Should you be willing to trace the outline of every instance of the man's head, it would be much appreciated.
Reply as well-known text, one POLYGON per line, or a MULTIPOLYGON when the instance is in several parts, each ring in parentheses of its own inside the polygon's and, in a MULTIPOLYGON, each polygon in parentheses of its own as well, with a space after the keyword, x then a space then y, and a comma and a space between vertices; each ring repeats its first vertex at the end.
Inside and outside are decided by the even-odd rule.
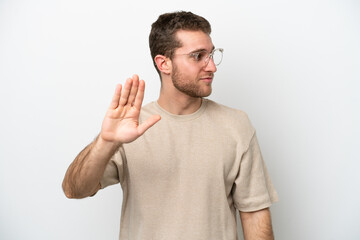
POLYGON ((171 59, 176 49, 182 46, 182 44, 176 36, 176 33, 181 30, 196 31, 201 31, 209 36, 211 32, 211 27, 208 21, 204 18, 200 16, 194 14, 190 12, 180 11, 182 12, 167 13, 159 16, 156 22, 152 23, 152 28, 149 37, 149 44, 152 58, 156 69, 161 77, 160 72, 154 60, 157 55, 162 55, 167 57, 171 59))

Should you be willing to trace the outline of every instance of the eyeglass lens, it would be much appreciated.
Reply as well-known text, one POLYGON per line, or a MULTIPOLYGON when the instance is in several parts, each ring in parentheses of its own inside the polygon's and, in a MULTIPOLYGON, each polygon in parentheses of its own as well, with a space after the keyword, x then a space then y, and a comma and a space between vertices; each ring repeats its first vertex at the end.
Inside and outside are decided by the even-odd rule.
POLYGON ((214 62, 215 65, 219 65, 220 64, 222 60, 223 54, 221 49, 215 49, 213 53, 212 58, 214 62))
POLYGON ((210 60, 211 57, 213 61, 216 66, 217 66, 221 63, 223 56, 223 49, 214 49, 212 53, 208 54, 206 60, 205 58, 205 63, 208 64, 210 60))

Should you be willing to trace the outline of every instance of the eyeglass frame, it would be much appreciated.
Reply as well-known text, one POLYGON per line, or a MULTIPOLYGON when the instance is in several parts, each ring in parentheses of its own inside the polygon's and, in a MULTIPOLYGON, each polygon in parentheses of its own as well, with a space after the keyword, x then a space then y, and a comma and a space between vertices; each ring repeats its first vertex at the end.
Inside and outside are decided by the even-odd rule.
MULTIPOLYGON (((192 52, 188 53, 180 54, 173 54, 173 56, 180 55, 186 55, 194 58, 194 54, 201 53, 201 52, 205 52, 209 55, 204 59, 205 65, 202 67, 206 67, 210 61, 210 58, 214 59, 213 58, 213 56, 216 51, 220 51, 221 53, 221 59, 219 63, 217 64, 216 65, 214 61, 214 65, 216 66, 219 66, 221 63, 222 62, 224 49, 222 48, 214 48, 210 53, 203 49, 199 50, 196 50, 192 52)), ((200 62, 200 60, 197 61, 200 62)))

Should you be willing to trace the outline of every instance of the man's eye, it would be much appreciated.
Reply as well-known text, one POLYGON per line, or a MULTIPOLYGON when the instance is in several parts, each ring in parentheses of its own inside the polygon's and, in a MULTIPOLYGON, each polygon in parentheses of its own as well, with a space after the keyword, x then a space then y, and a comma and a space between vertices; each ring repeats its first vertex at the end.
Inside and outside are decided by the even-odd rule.
POLYGON ((201 61, 205 59, 207 54, 206 52, 195 52, 197 53, 192 53, 191 55, 194 59, 196 61, 201 61))

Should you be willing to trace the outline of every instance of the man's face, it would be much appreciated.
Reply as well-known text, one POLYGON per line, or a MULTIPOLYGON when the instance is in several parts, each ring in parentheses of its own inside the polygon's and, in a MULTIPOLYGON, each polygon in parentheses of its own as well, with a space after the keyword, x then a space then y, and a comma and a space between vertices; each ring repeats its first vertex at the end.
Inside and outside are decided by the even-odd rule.
POLYGON ((176 34, 178 40, 182 43, 182 47, 176 49, 175 53, 172 60, 172 69, 171 76, 173 84, 177 90, 191 97, 206 97, 210 95, 212 91, 212 80, 217 69, 211 58, 207 65, 204 61, 198 61, 192 56, 187 54, 206 50, 209 54, 214 48, 210 36, 202 31, 191 31, 179 30, 176 34))

